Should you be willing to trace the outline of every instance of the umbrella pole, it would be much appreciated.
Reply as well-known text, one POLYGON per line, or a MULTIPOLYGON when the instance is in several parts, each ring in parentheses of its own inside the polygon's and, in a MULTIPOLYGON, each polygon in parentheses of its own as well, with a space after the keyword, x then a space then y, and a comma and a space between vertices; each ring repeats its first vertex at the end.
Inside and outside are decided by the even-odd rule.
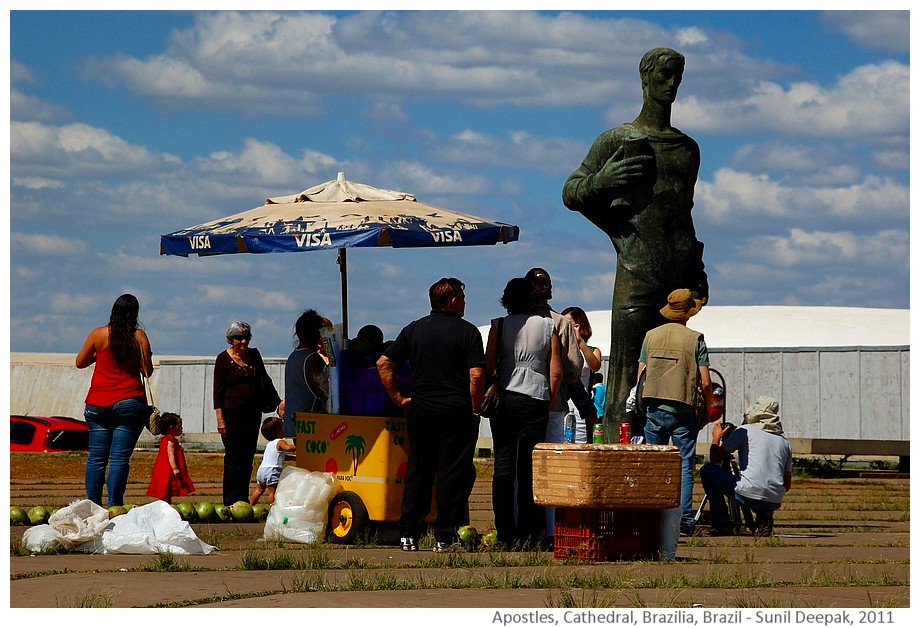
POLYGON ((348 321, 347 274, 347 259, 345 247, 338 249, 338 258, 337 263, 339 264, 341 276, 341 290, 342 312, 342 346, 347 348, 348 334, 348 321))

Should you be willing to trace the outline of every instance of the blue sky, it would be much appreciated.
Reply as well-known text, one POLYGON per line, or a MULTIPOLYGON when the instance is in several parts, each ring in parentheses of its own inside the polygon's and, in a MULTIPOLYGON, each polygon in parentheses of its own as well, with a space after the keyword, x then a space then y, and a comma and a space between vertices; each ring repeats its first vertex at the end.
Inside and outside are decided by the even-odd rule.
POLYGON ((441 276, 457 276, 467 284, 467 318, 480 326, 501 312, 498 300, 506 281, 536 265, 546 268, 554 279, 556 309, 578 304, 587 311, 610 307, 616 256, 605 234, 561 204, 561 187, 599 133, 635 118, 642 103, 637 61, 650 47, 669 46, 685 54, 688 62, 671 122, 698 141, 703 158, 693 211, 715 305, 785 304, 909 308, 909 12, 903 11, 398 12, 81 12, 12 10, 10 14, 10 351, 76 353, 90 328, 106 323, 113 299, 127 291, 140 297, 142 319, 157 355, 213 355, 225 348, 224 330, 235 319, 252 323, 255 344, 268 356, 288 355, 292 324, 301 310, 312 307, 339 323, 341 316, 340 280, 334 252, 181 258, 159 255, 159 235, 261 205, 266 197, 295 193, 344 173, 352 181, 415 194, 420 201, 519 225, 522 237, 515 244, 445 250, 353 250, 349 252, 349 328, 374 323, 392 339, 404 324, 427 313, 427 287, 441 276))

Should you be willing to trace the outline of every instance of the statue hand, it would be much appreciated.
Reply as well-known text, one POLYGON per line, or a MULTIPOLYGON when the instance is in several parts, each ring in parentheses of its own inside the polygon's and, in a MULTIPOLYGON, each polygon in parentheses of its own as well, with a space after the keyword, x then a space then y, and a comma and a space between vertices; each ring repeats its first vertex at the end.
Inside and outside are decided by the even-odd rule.
POLYGON ((596 188, 606 189, 627 187, 636 183, 642 177, 646 162, 655 158, 651 155, 641 155, 623 158, 624 147, 620 146, 595 175, 594 180, 596 188))

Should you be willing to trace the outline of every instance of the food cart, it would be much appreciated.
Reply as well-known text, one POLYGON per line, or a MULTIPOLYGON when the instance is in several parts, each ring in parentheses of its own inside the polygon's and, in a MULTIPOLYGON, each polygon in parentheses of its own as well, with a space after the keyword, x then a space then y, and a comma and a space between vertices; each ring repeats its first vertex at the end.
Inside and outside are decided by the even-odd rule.
MULTIPOLYGON (((330 503, 328 540, 336 543, 351 544, 365 532, 371 523, 397 523, 401 513, 401 503, 408 459, 407 423, 404 415, 390 400, 374 367, 356 368, 348 351, 337 351, 331 367, 331 384, 330 413, 296 413, 296 465, 309 470, 331 473, 337 480, 338 491, 330 503)), ((408 366, 397 370, 398 386, 407 392, 411 383, 408 366)))

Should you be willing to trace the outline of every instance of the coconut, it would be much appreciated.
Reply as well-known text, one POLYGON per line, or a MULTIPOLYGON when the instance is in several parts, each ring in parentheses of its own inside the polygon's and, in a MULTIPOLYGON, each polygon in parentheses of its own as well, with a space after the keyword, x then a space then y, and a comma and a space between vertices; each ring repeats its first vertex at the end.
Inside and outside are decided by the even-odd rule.
POLYGON ((28 517, 32 525, 46 524, 50 516, 49 510, 42 506, 35 506, 28 511, 28 517))
POLYGON ((493 547, 497 544, 498 538, 497 530, 493 529, 489 529, 484 532, 481 538, 481 544, 485 547, 493 547))
POLYGON ((468 544, 475 542, 478 536, 478 531, 474 526, 466 525, 459 528, 457 533, 461 543, 468 544))
POLYGON ((28 514, 26 510, 17 506, 12 506, 10 509, 10 525, 29 525, 31 522, 28 514))
POLYGON ((467 551, 474 551, 477 547, 479 543, 479 534, 477 529, 473 526, 469 525, 465 525, 458 529, 457 535, 461 543, 467 551))
POLYGON ((247 522, 251 522, 254 520, 253 507, 248 502, 242 501, 238 501, 230 506, 230 512, 234 522, 242 523, 247 522))
POLYGON ((180 502, 175 505, 175 509, 179 512, 184 521, 192 522, 197 521, 198 517, 196 509, 191 502, 180 502))
POLYGON ((225 505, 219 505, 215 507, 215 511, 217 515, 217 520, 222 523, 232 521, 232 515, 229 507, 225 505))
POLYGON ((253 509, 253 515, 254 521, 258 522, 262 522, 266 520, 268 514, 268 510, 263 504, 257 504, 252 507, 253 509))
POLYGON ((214 505, 206 501, 204 502, 198 502, 195 506, 199 522, 208 523, 218 521, 216 509, 214 505))

